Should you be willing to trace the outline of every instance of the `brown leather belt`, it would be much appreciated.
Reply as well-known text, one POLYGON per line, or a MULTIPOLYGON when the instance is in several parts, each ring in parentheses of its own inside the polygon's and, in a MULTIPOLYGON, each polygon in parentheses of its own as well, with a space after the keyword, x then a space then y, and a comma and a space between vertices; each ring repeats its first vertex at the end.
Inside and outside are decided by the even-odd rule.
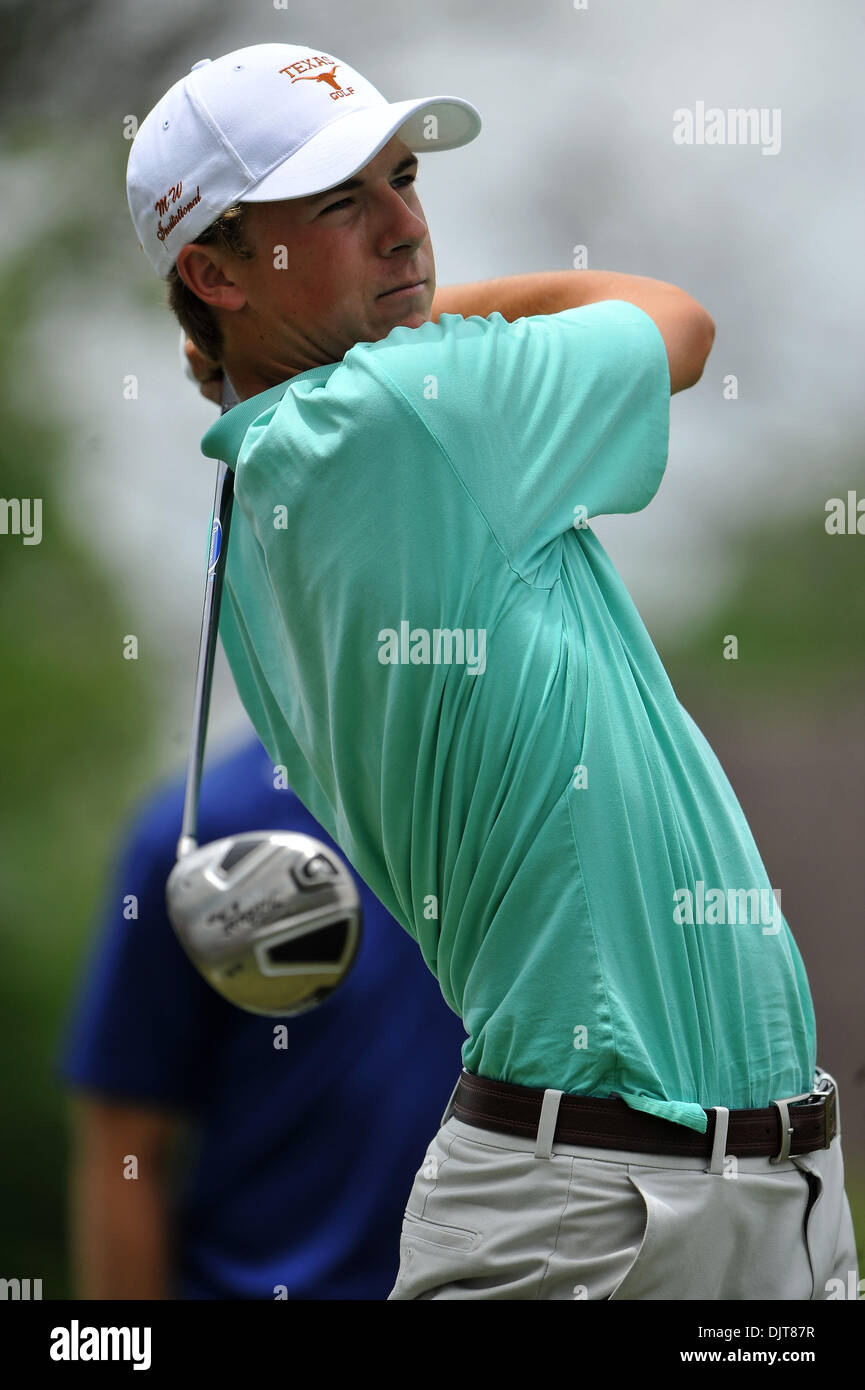
MULTIPOLYGON (((705 1134, 632 1108, 623 1100, 588 1097, 564 1093, 561 1097, 553 1142, 584 1146, 706 1158, 712 1155, 717 1112, 706 1110, 708 1127, 705 1134)), ((830 1078, 822 1076, 819 1085, 827 1081, 826 1089, 814 1089, 805 1099, 793 1097, 778 1101, 763 1109, 729 1110, 725 1153, 742 1157, 763 1156, 780 1159, 828 1147, 837 1130, 836 1089, 830 1078)), ((458 1121, 499 1132, 535 1138, 537 1133, 545 1091, 494 1080, 471 1073, 464 1068, 451 1101, 452 1113, 458 1121)))

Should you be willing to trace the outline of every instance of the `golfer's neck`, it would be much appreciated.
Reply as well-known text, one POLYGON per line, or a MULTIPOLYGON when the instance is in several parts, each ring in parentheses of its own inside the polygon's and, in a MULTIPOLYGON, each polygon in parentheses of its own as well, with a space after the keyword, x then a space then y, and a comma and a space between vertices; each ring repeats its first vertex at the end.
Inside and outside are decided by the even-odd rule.
POLYGON ((264 372, 249 363, 248 359, 226 355, 223 362, 223 367, 234 389, 239 401, 244 401, 264 392, 286 380, 295 372, 282 375, 264 372))
POLYGON ((274 359, 258 359, 247 351, 227 348, 223 355, 222 365, 228 376, 240 401, 246 400, 268 390, 321 363, 309 361, 301 365, 290 364, 274 359))

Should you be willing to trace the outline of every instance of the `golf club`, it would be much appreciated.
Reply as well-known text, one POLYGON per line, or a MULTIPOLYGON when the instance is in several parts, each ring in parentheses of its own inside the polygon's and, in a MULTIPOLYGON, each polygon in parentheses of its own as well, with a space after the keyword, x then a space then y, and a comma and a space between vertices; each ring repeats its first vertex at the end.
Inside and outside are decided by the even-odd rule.
MULTIPOLYGON (((249 1013, 277 1017, 299 1015, 323 1003, 344 980, 356 958, 362 936, 362 912, 355 880, 339 856, 319 841, 300 832, 258 831, 239 833, 201 846, 197 844, 197 816, 221 599, 233 498, 234 472, 222 460, 218 463, 197 669, 192 732, 177 861, 166 883, 167 912, 180 942, 193 964, 219 994, 249 1013)), ((237 395, 223 375, 222 413, 237 404, 237 395)))

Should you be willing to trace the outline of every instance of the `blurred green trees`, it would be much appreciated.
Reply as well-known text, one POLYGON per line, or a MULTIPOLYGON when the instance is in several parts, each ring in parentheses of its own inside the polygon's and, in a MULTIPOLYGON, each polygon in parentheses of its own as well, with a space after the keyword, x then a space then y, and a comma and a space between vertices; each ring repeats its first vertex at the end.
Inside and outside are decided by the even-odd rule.
POLYGON ((3 266, 0 281, 0 492, 6 498, 42 498, 42 543, 25 547, 20 536, 0 534, 0 728, 2 732, 2 798, 0 802, 0 930, 5 951, 0 983, 5 1131, 0 1153, 2 1275, 43 1279, 43 1298, 68 1297, 63 1244, 66 1173, 64 1100, 52 1073, 58 1035, 106 877, 118 824, 146 784, 159 706, 148 663, 123 659, 124 614, 87 546, 68 528, 59 499, 58 478, 70 468, 66 438, 28 339, 38 297, 46 292, 46 266, 62 270, 58 244, 74 254, 76 227, 58 227, 3 266))

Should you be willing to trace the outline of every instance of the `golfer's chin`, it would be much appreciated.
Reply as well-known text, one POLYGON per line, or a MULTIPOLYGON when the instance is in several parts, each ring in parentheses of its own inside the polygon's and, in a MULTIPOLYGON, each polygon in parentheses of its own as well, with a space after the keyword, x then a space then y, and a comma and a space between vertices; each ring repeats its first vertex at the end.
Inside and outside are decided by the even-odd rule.
POLYGON ((419 327, 428 321, 430 316, 428 311, 423 312, 417 311, 413 313, 405 313, 394 319, 389 327, 404 326, 412 328, 419 327))
POLYGON ((416 291, 402 294, 379 296, 376 301, 377 317, 387 325, 386 331, 397 326, 419 327, 430 319, 430 315, 433 293, 428 284, 422 284, 416 291))

